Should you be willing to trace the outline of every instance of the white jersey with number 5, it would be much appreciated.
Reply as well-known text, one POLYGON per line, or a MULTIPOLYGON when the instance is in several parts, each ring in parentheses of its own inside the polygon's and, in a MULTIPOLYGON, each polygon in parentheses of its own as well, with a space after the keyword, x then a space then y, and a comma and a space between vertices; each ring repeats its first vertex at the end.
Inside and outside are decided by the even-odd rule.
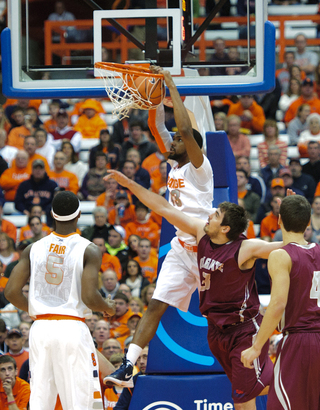
POLYGON ((81 283, 83 268, 83 262, 85 249, 91 242, 75 233, 66 236, 53 233, 36 242, 32 246, 30 252, 30 276, 29 299, 29 315, 34 316, 47 314, 60 315, 68 315, 83 318, 90 317, 92 312, 81 300, 81 283))
MULTIPOLYGON (((189 216, 206 220, 212 212, 213 190, 214 190, 213 173, 211 165, 207 157, 203 156, 204 160, 202 164, 199 168, 195 168, 190 162, 179 168, 176 161, 168 161, 171 166, 171 169, 169 173, 167 185, 169 192, 169 202, 175 207, 184 213, 189 216)), ((182 230, 177 230, 176 235, 182 240, 190 244, 196 244, 195 237, 181 231, 182 230)))

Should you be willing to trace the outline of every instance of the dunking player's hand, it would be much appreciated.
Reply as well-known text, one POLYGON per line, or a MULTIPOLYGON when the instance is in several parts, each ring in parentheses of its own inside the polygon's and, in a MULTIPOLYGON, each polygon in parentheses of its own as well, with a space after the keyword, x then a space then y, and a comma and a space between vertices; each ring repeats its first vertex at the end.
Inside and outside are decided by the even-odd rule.
POLYGON ((108 310, 104 311, 103 313, 104 317, 110 317, 114 315, 115 313, 115 301, 111 299, 111 298, 110 294, 105 300, 105 301, 108 305, 108 310))
POLYGON ((171 74, 168 70, 164 70, 162 67, 158 66, 150 66, 150 70, 155 74, 160 74, 164 75, 164 79, 167 86, 169 87, 169 86, 172 82, 173 86, 174 84, 171 74))

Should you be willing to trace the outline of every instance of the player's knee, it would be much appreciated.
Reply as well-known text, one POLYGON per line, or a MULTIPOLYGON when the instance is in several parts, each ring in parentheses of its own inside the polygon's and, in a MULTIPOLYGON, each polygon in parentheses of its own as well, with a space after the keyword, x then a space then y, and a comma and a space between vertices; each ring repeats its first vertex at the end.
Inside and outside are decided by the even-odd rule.
POLYGON ((151 300, 148 306, 147 312, 150 314, 161 317, 165 312, 168 307, 168 304, 165 303, 156 299, 151 299, 151 300))

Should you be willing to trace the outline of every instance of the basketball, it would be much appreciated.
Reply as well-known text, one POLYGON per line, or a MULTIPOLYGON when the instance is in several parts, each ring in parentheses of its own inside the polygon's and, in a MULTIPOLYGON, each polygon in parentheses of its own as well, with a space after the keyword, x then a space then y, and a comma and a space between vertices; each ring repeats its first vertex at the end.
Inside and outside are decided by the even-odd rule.
POLYGON ((136 87, 139 93, 144 100, 148 101, 154 105, 159 105, 162 101, 165 95, 165 86, 162 80, 158 78, 139 76, 134 81, 136 87))

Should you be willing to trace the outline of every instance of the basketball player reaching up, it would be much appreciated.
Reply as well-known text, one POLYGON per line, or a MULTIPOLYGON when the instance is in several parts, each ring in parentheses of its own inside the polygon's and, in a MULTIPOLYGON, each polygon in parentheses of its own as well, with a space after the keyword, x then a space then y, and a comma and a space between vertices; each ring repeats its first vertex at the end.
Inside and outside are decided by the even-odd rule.
MULTIPOLYGON (((241 351, 251 346, 254 337, 258 331, 262 318, 259 312, 260 305, 255 280, 255 262, 257 258, 267 259, 270 252, 282 246, 282 242, 268 242, 257 239, 247 239, 242 233, 246 228, 248 220, 244 209, 238 205, 224 201, 217 209, 213 208, 206 222, 199 218, 193 218, 178 210, 158 195, 146 190, 117 171, 110 171, 110 176, 129 189, 151 209, 188 234, 194 236, 198 245, 198 266, 200 274, 200 312, 208 319, 208 342, 211 351, 221 364, 232 384, 232 394, 235 410, 255 410, 255 396, 267 393, 272 374, 273 365, 268 355, 268 342, 265 343, 253 369, 245 369, 241 362, 241 351)), ((172 277, 176 273, 172 269, 172 277)), ((289 189, 287 194, 292 194, 289 189)))
POLYGON ((289 409, 294 410, 311 410, 320 409, 320 290, 320 245, 313 243, 307 243, 304 237, 304 231, 310 222, 311 214, 311 208, 309 203, 303 196, 284 197, 280 207, 280 225, 283 236, 284 247, 271 253, 268 262, 268 270, 272 280, 271 298, 259 331, 252 347, 242 352, 241 360, 246 367, 252 368, 254 360, 260 355, 261 348, 269 338, 277 325, 281 328, 283 338, 278 345, 273 377, 268 397, 267 408, 271 410, 289 409))
MULTIPOLYGON (((202 153, 202 138, 198 131, 193 129, 189 116, 171 76, 168 71, 164 71, 159 67, 153 67, 154 73, 163 73, 166 84, 170 91, 174 112, 174 116, 178 130, 172 138, 164 125, 164 113, 163 106, 149 112, 149 116, 155 116, 151 129, 161 146, 162 151, 169 151, 168 161, 171 166, 167 183, 170 194, 169 201, 175 208, 180 210, 190 217, 196 217, 205 221, 211 211, 213 198, 213 174, 209 160, 202 153)), ((112 383, 126 387, 132 387, 132 369, 142 350, 154 336, 162 316, 169 305, 178 308, 183 311, 187 311, 192 294, 199 286, 199 274, 197 266, 197 250, 195 238, 184 231, 178 229, 176 236, 171 242, 171 248, 164 261, 157 282, 156 288, 147 310, 140 321, 123 364, 118 370, 104 379, 105 383, 112 383)))
POLYGON ((52 410, 58 393, 63 408, 83 410, 93 409, 103 409, 99 379, 99 368, 92 337, 84 319, 91 316, 91 310, 102 311, 107 315, 113 315, 115 311, 115 303, 110 299, 104 299, 98 289, 98 275, 101 264, 101 252, 97 246, 77 234, 77 222, 81 213, 79 200, 72 192, 65 191, 57 194, 52 203, 52 215, 55 221, 56 228, 54 232, 26 248, 10 276, 5 293, 6 298, 18 308, 28 312, 35 320, 30 331, 30 346, 29 355, 31 376, 30 381, 31 388, 30 409, 52 410), (29 300, 23 295, 22 288, 30 280, 29 300))

